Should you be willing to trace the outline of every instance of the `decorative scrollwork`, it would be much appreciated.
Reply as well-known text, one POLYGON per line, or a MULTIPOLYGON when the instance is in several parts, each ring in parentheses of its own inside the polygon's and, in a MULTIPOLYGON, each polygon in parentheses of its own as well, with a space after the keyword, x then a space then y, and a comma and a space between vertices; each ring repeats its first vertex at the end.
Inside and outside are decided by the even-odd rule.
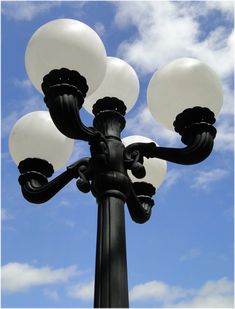
POLYGON ((145 167, 144 169, 143 162, 143 155, 140 150, 139 152, 138 145, 137 147, 133 146, 135 147, 127 147, 124 153, 124 160, 126 168, 131 170, 132 174, 137 178, 143 178, 146 174, 145 167))
POLYGON ((87 165, 84 164, 79 166, 78 168, 78 172, 79 178, 76 182, 77 187, 80 191, 84 193, 88 193, 91 189, 91 185, 89 181, 89 179, 91 175, 90 160, 89 161, 87 165))

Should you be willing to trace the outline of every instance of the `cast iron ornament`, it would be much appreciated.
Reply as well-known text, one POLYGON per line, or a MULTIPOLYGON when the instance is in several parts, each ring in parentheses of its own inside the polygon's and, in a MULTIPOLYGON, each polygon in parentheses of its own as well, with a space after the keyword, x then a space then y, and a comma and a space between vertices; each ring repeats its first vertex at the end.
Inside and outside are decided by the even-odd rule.
POLYGON ((145 169, 143 165, 143 158, 158 158, 180 164, 196 164, 208 157, 212 150, 216 134, 214 113, 207 108, 197 106, 193 108, 185 110, 177 116, 174 122, 175 131, 179 133, 182 141, 187 147, 178 149, 174 148, 160 147, 153 143, 135 143, 124 148, 119 135, 125 126, 125 119, 126 105, 120 100, 113 97, 106 97, 94 102, 93 109, 94 118, 93 127, 88 127, 83 124, 80 117, 80 110, 83 104, 88 88, 85 78, 75 71, 64 68, 53 70, 43 78, 42 89, 45 95, 44 99, 54 123, 61 133, 70 138, 88 141, 91 148, 91 158, 84 158, 69 166, 66 171, 48 183, 48 179, 53 173, 53 168, 49 162, 35 158, 29 158, 19 163, 20 176, 19 181, 25 198, 29 201, 35 203, 42 203, 48 200, 54 195, 73 178, 77 179, 77 186, 80 191, 85 192, 91 191, 98 200, 102 194, 113 194, 118 196, 126 202, 131 216, 135 222, 142 223, 149 219, 153 203, 152 197, 156 190, 148 190, 152 185, 142 182, 132 183, 127 174, 128 168, 136 178, 143 178, 145 174, 145 169))
POLYGON ((118 98, 106 97, 94 102, 93 109, 94 119, 92 127, 86 127, 80 117, 80 110, 83 104, 88 88, 85 78, 75 71, 64 68, 52 71, 43 78, 42 89, 45 96, 44 100, 49 110, 52 120, 60 132, 70 138, 89 142, 91 157, 82 158, 71 165, 60 175, 53 180, 47 181, 53 175, 53 167, 49 162, 36 158, 29 158, 20 162, 19 167, 20 174, 19 181, 23 195, 31 203, 44 203, 50 199, 73 179, 77 179, 76 183, 79 190, 85 193, 91 191, 98 203, 98 223, 96 261, 95 288, 94 306, 106 308, 117 307, 129 307, 128 295, 124 211, 124 203, 126 203, 131 217, 136 223, 143 223, 149 220, 154 202, 152 198, 155 193, 155 189, 151 184, 141 181, 146 172, 143 163, 144 158, 158 158, 180 164, 196 164, 207 158, 212 151, 216 130, 213 125, 215 121, 214 114, 209 109, 196 106, 185 110, 177 116, 173 124, 176 132, 180 133, 182 142, 187 146, 183 148, 172 148, 160 147, 153 143, 134 143, 125 148, 121 140, 120 135, 125 126, 125 119, 126 105, 118 98), (128 176, 127 170, 131 171, 134 176, 141 180, 133 183, 128 176))

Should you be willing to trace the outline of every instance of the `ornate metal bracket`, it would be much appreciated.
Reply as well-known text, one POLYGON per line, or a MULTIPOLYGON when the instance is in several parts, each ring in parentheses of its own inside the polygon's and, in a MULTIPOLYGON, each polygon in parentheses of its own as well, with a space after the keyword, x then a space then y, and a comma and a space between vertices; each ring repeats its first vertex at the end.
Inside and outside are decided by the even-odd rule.
POLYGON ((43 78, 42 89, 45 95, 44 100, 48 108, 53 121, 58 129, 65 135, 70 138, 88 141, 94 140, 102 138, 101 133, 91 127, 86 127, 82 122, 80 116, 80 110, 84 101, 88 88, 85 78, 75 71, 63 68, 58 70, 57 69, 53 70, 43 78))
POLYGON ((133 221, 137 223, 144 223, 150 219, 152 207, 154 206, 154 201, 152 197, 155 193, 155 188, 151 184, 144 182, 133 182, 135 183, 131 183, 131 188, 129 197, 127 199, 127 204, 130 215, 133 221))
POLYGON ((117 196, 121 196, 122 200, 126 201, 131 217, 135 222, 142 223, 150 218, 152 208, 154 204, 152 197, 156 191, 151 185, 143 182, 132 183, 127 176, 126 170, 130 169, 135 177, 142 178, 146 175, 143 163, 143 158, 158 158, 181 164, 194 164, 202 161, 209 155, 213 147, 213 143, 217 130, 212 126, 215 121, 214 115, 208 108, 195 107, 184 111, 176 117, 174 124, 175 129, 182 137, 182 141, 187 147, 177 149, 157 146, 153 143, 135 143, 124 148, 120 139, 120 133, 126 125, 124 117, 126 110, 125 104, 116 98, 106 97, 97 101, 93 106, 94 120, 93 127, 88 127, 83 124, 80 118, 80 110, 84 101, 88 88, 85 78, 75 71, 64 68, 52 71, 43 78, 42 88, 45 95, 44 100, 49 109, 50 114, 57 128, 65 135, 71 138, 88 141, 91 147, 92 159, 86 158, 82 159, 69 166, 66 171, 49 182, 47 178, 52 175, 53 169, 48 162, 37 159, 26 159, 20 163, 19 168, 21 175, 19 179, 24 197, 29 201, 35 203, 42 203, 48 200, 70 181, 74 178, 78 178, 77 185, 82 192, 87 192, 91 190, 90 180, 93 184, 92 193, 98 196, 99 191, 113 192, 117 196), (119 184, 123 183, 122 178, 126 180, 125 189, 119 184), (110 181, 117 187, 113 191, 110 181))
POLYGON ((53 167, 47 161, 35 158, 28 158, 28 159, 21 161, 18 167, 21 174, 19 177, 19 182, 21 186, 23 196, 30 202, 39 204, 40 203, 44 203, 50 199, 66 185, 74 178, 79 178, 77 182, 77 186, 80 191, 85 192, 89 192, 90 188, 90 184, 89 181, 91 173, 90 166, 90 158, 84 158, 67 167, 68 169, 54 179, 48 182, 48 177, 52 176, 53 172, 53 167))
POLYGON ((182 142, 187 145, 185 148, 177 148, 159 147, 154 143, 135 143, 130 145, 125 149, 124 158, 126 167, 131 170, 135 177, 142 178, 144 173, 143 170, 143 157, 150 158, 158 158, 173 162, 175 163, 189 165, 199 163, 208 157, 212 150, 215 136, 216 136, 216 130, 212 124, 215 122, 214 115, 208 108, 195 107, 194 108, 185 110, 185 111, 177 116, 174 123, 175 129, 182 137, 182 142))

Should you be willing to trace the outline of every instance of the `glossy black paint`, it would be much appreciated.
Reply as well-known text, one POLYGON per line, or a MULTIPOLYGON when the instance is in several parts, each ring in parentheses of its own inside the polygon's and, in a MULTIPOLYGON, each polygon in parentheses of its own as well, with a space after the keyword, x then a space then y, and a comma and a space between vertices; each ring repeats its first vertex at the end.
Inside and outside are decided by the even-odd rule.
POLYGON ((213 124, 215 121, 213 114, 208 108, 195 107, 194 108, 183 111, 182 114, 178 115, 174 124, 182 137, 181 139, 187 146, 184 148, 171 148, 156 146, 156 143, 134 143, 125 148, 124 157, 127 168, 129 168, 137 174, 137 177, 142 168, 143 157, 150 158, 160 158, 175 163, 187 165, 199 163, 208 157, 213 149, 214 139, 216 135, 216 130, 213 124), (197 112, 198 117, 191 117, 197 112), (207 120, 205 115, 208 115, 207 120))
POLYGON ((66 168, 68 169, 54 179, 48 182, 48 177, 53 174, 48 175, 48 171, 42 169, 39 167, 46 165, 50 165, 47 161, 33 158, 30 158, 20 162, 19 167, 21 174, 19 177, 19 182, 21 186, 23 196, 30 202, 38 204, 43 203, 49 200, 74 178, 79 178, 77 185, 79 189, 83 192, 88 192, 90 189, 90 185, 88 179, 91 173, 89 167, 90 159, 86 158, 79 160, 66 168), (34 163, 30 168, 26 170, 25 167, 28 167, 28 162, 29 160, 34 163))
POLYGON ((21 175, 19 179, 23 195, 27 200, 33 203, 42 203, 47 201, 63 188, 70 181, 75 178, 78 189, 83 192, 91 191, 97 201, 98 211, 96 262, 95 287, 94 306, 104 308, 124 308, 129 306, 128 293, 124 208, 126 202, 132 220, 138 223, 143 223, 149 220, 154 202, 152 198, 155 193, 155 188, 150 184, 143 182, 132 183, 127 173, 128 168, 136 178, 143 178, 146 172, 143 163, 144 157, 151 158, 155 157, 181 164, 195 164, 205 159, 212 151, 216 130, 213 126, 215 120, 212 112, 205 108, 196 107, 182 112, 176 119, 174 123, 175 129, 182 137, 182 142, 186 144, 185 148, 179 149, 159 147, 152 143, 135 143, 125 148, 120 138, 121 131, 125 128, 125 116, 126 107, 124 103, 116 98, 105 97, 97 101, 93 106, 94 120, 92 127, 88 127, 83 124, 80 117, 80 112, 88 87, 85 79, 78 73, 64 68, 59 70, 54 70, 44 77, 42 87, 45 96, 44 100, 49 110, 52 119, 58 129, 65 135, 71 138, 83 140, 89 142, 90 146, 91 157, 82 159, 69 166, 67 170, 53 180, 47 181, 54 171, 49 162, 35 158, 28 158, 20 163, 19 168, 21 175))

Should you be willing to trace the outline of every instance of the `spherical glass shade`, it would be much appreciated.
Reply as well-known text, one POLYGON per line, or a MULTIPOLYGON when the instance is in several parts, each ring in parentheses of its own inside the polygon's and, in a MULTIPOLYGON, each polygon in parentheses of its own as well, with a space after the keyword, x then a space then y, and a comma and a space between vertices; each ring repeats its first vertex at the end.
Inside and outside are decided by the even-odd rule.
POLYGON ((147 99, 150 110, 155 119, 165 127, 174 131, 173 123, 177 115, 186 109, 198 106, 209 108, 216 116, 221 108, 223 100, 223 92, 221 83, 215 72, 208 66, 197 59, 187 58, 181 58, 172 62, 155 72, 149 83, 147 91, 147 99))
POLYGON ((99 87, 92 95, 88 95, 85 100, 83 107, 90 113, 92 113, 92 108, 98 99, 105 97, 115 97, 123 101, 126 106, 128 111, 132 108, 136 101, 138 97, 139 93, 139 81, 136 73, 132 67, 127 63, 119 58, 111 57, 107 57, 107 69, 105 77, 103 81, 99 87))
POLYGON ((89 87, 88 94, 90 94, 96 90, 104 78, 106 70, 106 52, 103 44, 97 33, 87 25, 77 20, 69 19, 57 19, 49 22, 40 27, 32 36, 28 44, 25 55, 25 64, 27 73, 31 81, 38 91, 42 92, 41 88, 41 84, 44 76, 54 69, 58 69, 65 68, 78 71, 83 76, 86 78, 89 87))
POLYGON ((73 151, 74 140, 68 138, 61 133, 55 126, 48 111, 35 111, 27 114, 17 121, 11 131, 9 139, 9 148, 11 156, 17 165, 23 160, 27 158, 37 158, 46 160, 53 165, 54 170, 61 168, 66 163, 73 151))
MULTIPOLYGON (((143 181, 149 183, 150 183, 155 187, 159 187, 163 181, 166 175, 167 168, 167 164, 165 160, 160 159, 156 158, 150 158, 148 159, 144 157, 144 161, 143 164, 145 168, 146 172, 146 176, 144 178, 140 179, 137 178, 132 175, 131 171, 128 170, 128 174, 132 181, 135 182, 143 181)), ((152 140, 148 138, 142 136, 138 136, 134 135, 135 136, 129 136, 122 139, 122 141, 125 147, 133 143, 139 143, 137 142, 145 143, 149 143, 154 142, 158 147, 158 144, 152 140)))

